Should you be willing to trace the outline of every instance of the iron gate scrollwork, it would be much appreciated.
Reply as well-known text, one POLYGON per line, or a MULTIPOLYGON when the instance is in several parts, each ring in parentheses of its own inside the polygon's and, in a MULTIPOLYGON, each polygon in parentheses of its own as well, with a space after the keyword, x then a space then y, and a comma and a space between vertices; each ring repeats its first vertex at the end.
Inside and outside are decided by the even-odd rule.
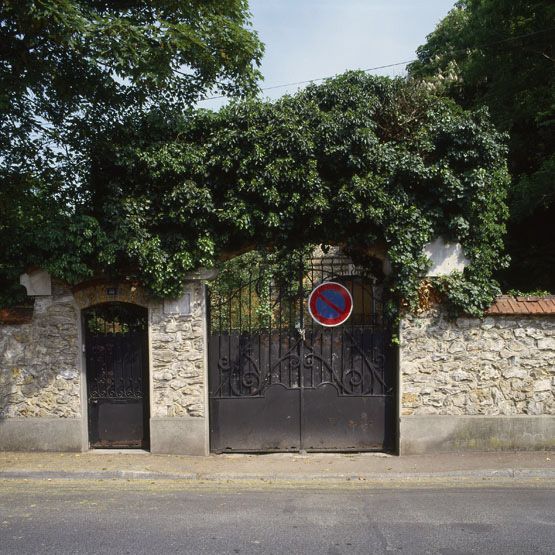
POLYGON ((382 284, 365 277, 346 257, 323 257, 306 262, 285 276, 268 276, 266 267, 253 268, 241 283, 232 290, 210 292, 209 376, 210 380, 211 444, 213 451, 350 450, 380 450, 392 448, 396 350, 391 346, 391 325, 386 316, 382 284), (312 289, 320 283, 332 280, 346 285, 353 298, 353 313, 346 323, 335 328, 318 325, 308 314, 307 299, 312 289))

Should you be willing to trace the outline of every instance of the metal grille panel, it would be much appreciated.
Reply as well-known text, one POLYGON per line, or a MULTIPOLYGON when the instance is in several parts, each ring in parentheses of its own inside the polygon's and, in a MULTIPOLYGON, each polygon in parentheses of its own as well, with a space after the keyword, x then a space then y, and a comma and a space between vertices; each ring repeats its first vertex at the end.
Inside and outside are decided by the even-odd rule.
POLYGON ((210 318, 209 363, 212 449, 216 451, 331 450, 370 450, 391 448, 395 357, 395 350, 391 345, 391 330, 384 311, 383 286, 366 277, 346 258, 324 257, 301 264, 297 261, 279 275, 268 275, 267 268, 253 268, 235 289, 210 295, 210 318), (346 323, 335 328, 319 326, 308 314, 307 299, 314 286, 326 281, 338 281, 349 289, 353 298, 353 313, 346 323))
POLYGON ((147 314, 146 309, 123 303, 107 303, 85 310, 84 315, 86 354, 89 437, 91 447, 135 448, 148 446, 148 347, 147 314))

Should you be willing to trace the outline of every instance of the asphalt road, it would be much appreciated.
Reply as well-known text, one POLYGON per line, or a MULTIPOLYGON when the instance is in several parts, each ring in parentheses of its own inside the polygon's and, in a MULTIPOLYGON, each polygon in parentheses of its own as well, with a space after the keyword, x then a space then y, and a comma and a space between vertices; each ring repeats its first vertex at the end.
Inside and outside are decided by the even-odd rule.
POLYGON ((386 553, 390 552, 455 554, 470 553, 534 554, 555 552, 555 489, 535 486, 479 487, 451 488, 439 486, 379 489, 371 487, 342 489, 332 488, 317 490, 292 487, 259 489, 212 485, 202 488, 171 483, 109 482, 54 482, 5 480, 0 482, 0 553, 28 554, 61 553, 155 553, 224 553, 235 554, 258 553, 292 554, 386 553))

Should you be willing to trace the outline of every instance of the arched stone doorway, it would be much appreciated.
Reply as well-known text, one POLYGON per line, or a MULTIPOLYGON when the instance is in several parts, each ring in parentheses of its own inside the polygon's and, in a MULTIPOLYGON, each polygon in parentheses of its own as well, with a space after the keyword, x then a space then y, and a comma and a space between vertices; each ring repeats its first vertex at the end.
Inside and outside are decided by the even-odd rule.
POLYGON ((140 306, 124 302, 106 302, 88 307, 83 312, 88 423, 88 439, 91 448, 149 448, 149 357, 148 334, 148 310, 140 306))

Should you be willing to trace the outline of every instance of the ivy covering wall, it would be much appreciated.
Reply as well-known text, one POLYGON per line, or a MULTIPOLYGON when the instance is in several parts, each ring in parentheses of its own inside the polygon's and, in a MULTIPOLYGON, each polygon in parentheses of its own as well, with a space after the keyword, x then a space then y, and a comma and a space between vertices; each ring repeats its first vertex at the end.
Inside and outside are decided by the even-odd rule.
POLYGON ((146 118, 133 118, 92 146, 92 175, 82 201, 62 234, 47 234, 35 249, 36 256, 54 275, 75 281, 99 272, 133 275, 155 294, 169 297, 180 293, 184 273, 197 267, 217 265, 221 259, 250 249, 287 250, 310 244, 340 244, 364 261, 366 248, 378 244, 385 246, 393 269, 390 286, 395 294, 415 307, 427 262, 422 253, 423 246, 438 235, 461 243, 471 264, 462 272, 436 283, 455 309, 478 315, 498 291, 491 272, 504 265, 503 240, 507 210, 505 203, 507 180, 505 139, 494 130, 485 111, 471 112, 406 80, 371 77, 363 73, 350 72, 274 102, 252 100, 233 103, 217 112, 201 110, 184 113, 154 111, 146 118))

